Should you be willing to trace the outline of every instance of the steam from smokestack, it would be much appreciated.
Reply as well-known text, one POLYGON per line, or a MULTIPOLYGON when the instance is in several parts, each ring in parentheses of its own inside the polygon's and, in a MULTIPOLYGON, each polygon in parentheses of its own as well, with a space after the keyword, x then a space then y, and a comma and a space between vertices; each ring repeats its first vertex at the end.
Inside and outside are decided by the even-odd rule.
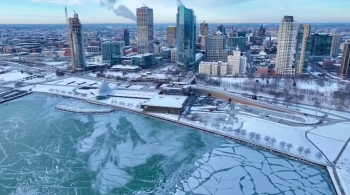
POLYGON ((132 20, 136 21, 136 18, 135 14, 131 11, 125 6, 124 5, 120 5, 118 8, 113 10, 113 11, 117 16, 121 16, 132 20))
POLYGON ((119 7, 115 9, 114 6, 117 2, 117 0, 100 0, 100 5, 101 7, 105 7, 109 10, 111 10, 118 16, 119 16, 130 19, 136 21, 136 17, 134 13, 125 6, 124 5, 120 5, 119 7))
POLYGON ((101 7, 105 7, 110 10, 112 10, 117 1, 118 0, 100 0, 100 5, 101 7))

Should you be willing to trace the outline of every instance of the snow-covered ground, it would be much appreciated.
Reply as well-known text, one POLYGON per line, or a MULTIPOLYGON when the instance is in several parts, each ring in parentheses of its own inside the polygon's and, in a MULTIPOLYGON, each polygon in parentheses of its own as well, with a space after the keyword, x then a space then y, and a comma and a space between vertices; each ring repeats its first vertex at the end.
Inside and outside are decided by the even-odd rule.
MULTIPOLYGON (((320 152, 313 144, 320 148, 331 162, 334 160, 346 141, 350 136, 350 130, 349 132, 350 123, 344 122, 326 126, 322 126, 315 128, 313 126, 301 127, 292 127, 265 120, 256 116, 247 116, 243 114, 236 114, 236 119, 230 118, 230 116, 223 115, 219 113, 206 116, 206 113, 198 112, 193 114, 203 115, 204 122, 194 121, 182 116, 180 119, 179 115, 156 113, 146 113, 159 117, 165 118, 176 122, 176 121, 215 132, 245 140, 260 145, 297 156, 301 157, 324 164, 328 163, 325 157, 320 158, 315 155, 320 152), (250 136, 253 134, 260 134, 261 138, 257 140, 256 136, 250 136), (307 138, 305 133, 309 130, 308 137, 312 142, 312 144, 307 138), (305 149, 310 149, 310 153, 305 153, 305 149), (303 148, 303 151, 298 151, 298 148, 303 148), (219 121, 217 117, 225 119, 219 121), (288 143, 293 146, 287 147, 288 143), (231 120, 224 120, 229 117, 231 120), (243 134, 242 129, 246 131, 243 134)), ((85 82, 88 84, 97 83, 93 86, 99 87, 101 82, 86 79, 76 78, 62 79, 64 80, 49 82, 52 84, 56 83, 61 86, 37 85, 31 91, 43 92, 82 99, 89 101, 111 105, 136 111, 142 111, 140 104, 147 100, 142 99, 122 97, 113 97, 103 100, 96 100, 95 95, 90 92, 96 93, 98 89, 86 90, 79 90, 77 91, 85 94, 74 94, 75 85, 67 85, 69 82, 76 81, 75 83, 81 83, 85 82)), ((330 113, 335 114, 340 117, 350 118, 350 113, 325 109, 320 113, 308 109, 316 109, 315 107, 309 106, 295 107, 301 109, 303 113, 310 114, 314 112, 317 116, 325 116, 321 113, 330 113)), ((348 146, 339 160, 337 166, 342 170, 346 170, 346 165, 349 169, 350 165, 343 164, 342 167, 340 163, 350 159, 350 146, 348 146)), ((339 172, 345 183, 350 179, 348 172, 339 172)), ((136 85, 127 95, 133 94, 141 87, 136 85)), ((126 93, 128 90, 117 90, 121 93, 126 93)))
POLYGON ((0 74, 0 82, 16 81, 19 80, 23 79, 31 75, 27 74, 28 73, 20 73, 22 72, 15 70, 10 71, 12 72, 3 73, 5 74, 0 74))
POLYGON ((340 181, 346 194, 347 195, 349 195, 350 193, 350 171, 348 170, 349 171, 342 169, 337 169, 337 172, 339 176, 340 181))

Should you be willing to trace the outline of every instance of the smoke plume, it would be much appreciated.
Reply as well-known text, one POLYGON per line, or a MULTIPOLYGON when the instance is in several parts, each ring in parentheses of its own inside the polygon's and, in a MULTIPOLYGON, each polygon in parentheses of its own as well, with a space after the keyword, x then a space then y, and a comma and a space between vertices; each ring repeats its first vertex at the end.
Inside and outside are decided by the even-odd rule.
POLYGON ((118 16, 119 16, 130 19, 136 21, 136 17, 135 15, 130 9, 123 5, 121 5, 117 8, 114 8, 114 6, 117 2, 117 0, 100 0, 100 5, 101 7, 105 7, 109 10, 111 10, 118 16))
POLYGON ((117 9, 113 9, 113 11, 117 16, 121 16, 132 20, 136 21, 136 17, 134 13, 127 8, 126 6, 122 5, 120 5, 117 9))
POLYGON ((105 7, 110 10, 112 10, 114 6, 117 2, 117 0, 100 0, 100 5, 101 7, 105 7))

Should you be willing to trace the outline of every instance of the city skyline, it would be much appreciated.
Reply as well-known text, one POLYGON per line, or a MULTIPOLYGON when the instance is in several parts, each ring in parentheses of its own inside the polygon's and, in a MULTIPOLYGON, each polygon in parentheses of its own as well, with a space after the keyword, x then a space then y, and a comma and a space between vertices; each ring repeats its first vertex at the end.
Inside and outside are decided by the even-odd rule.
MULTIPOLYGON (((209 23, 278 23, 282 15, 292 15, 297 19, 299 23, 345 23, 350 21, 350 17, 347 13, 350 2, 346 0, 336 0, 332 1, 324 0, 317 1, 313 0, 308 1, 298 0, 291 2, 272 0, 260 1, 256 0, 226 1, 222 1, 218 5, 216 1, 208 0, 200 1, 198 0, 183 1, 185 6, 193 9, 196 13, 198 23, 204 20, 209 23)), ((1 7, 6 7, 4 14, 0 19, 0 24, 65 24, 64 6, 68 6, 68 14, 73 16, 73 9, 78 13, 83 23, 87 24, 104 23, 134 23, 134 21, 115 15, 113 11, 101 6, 99 0, 17 0, 15 5, 13 1, 5 0, 0 3, 1 7), (22 4, 19 8, 18 4, 22 4)), ((114 8, 124 4, 127 7, 136 15, 136 8, 146 5, 154 10, 154 23, 176 23, 177 2, 174 0, 170 1, 152 0, 135 0, 131 1, 121 0, 114 5, 114 8)))

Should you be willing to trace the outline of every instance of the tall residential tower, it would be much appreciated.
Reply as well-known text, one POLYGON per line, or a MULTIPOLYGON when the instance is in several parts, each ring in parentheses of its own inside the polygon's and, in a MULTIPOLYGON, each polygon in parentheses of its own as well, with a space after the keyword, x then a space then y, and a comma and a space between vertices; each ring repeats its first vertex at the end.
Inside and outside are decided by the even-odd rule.
POLYGON ((308 60, 310 55, 311 49, 311 37, 310 39, 311 31, 311 25, 307 24, 302 24, 304 25, 300 25, 298 32, 297 39, 297 41, 296 62, 296 73, 299 74, 303 74, 307 73, 308 60))
POLYGON ((130 33, 128 29, 123 29, 123 40, 125 44, 125 46, 129 46, 130 44, 130 33))
POLYGON ((350 40, 344 44, 343 56, 342 63, 343 64, 341 64, 339 76, 345 79, 350 78, 350 40))
POLYGON ((283 16, 285 17, 281 20, 279 29, 278 34, 278 45, 277 49, 276 66, 277 74, 279 74, 283 76, 289 76, 294 75, 295 71, 293 64, 296 43, 297 23, 293 18, 293 16, 283 16))
POLYGON ((167 29, 167 45, 170 46, 175 46, 176 34, 176 26, 168 26, 167 29))
POLYGON ((180 5, 178 8, 177 19, 177 28, 176 26, 177 32, 176 39, 177 49, 177 64, 180 69, 187 71, 188 69, 192 69, 195 68, 196 42, 196 16, 194 15, 194 11, 191 9, 187 9, 184 5, 180 5))
POLYGON ((331 55, 329 56, 334 57, 335 57, 339 55, 340 45, 342 41, 341 37, 338 33, 337 35, 336 33, 334 30, 331 32, 332 38, 333 36, 332 40, 331 51, 331 55))
POLYGON ((153 9, 146 7, 140 7, 142 8, 137 8, 136 12, 137 14, 137 44, 138 52, 139 54, 150 53, 154 53, 154 32, 153 13, 153 9))
POLYGON ((68 20, 69 24, 69 35, 70 39, 71 59, 71 70, 74 71, 83 71, 85 68, 85 55, 83 41, 82 26, 77 14, 75 13, 73 18, 69 18, 68 20))
POLYGON ((200 24, 200 35, 203 36, 207 36, 209 32, 209 28, 208 23, 205 23, 205 20, 204 22, 200 24))

